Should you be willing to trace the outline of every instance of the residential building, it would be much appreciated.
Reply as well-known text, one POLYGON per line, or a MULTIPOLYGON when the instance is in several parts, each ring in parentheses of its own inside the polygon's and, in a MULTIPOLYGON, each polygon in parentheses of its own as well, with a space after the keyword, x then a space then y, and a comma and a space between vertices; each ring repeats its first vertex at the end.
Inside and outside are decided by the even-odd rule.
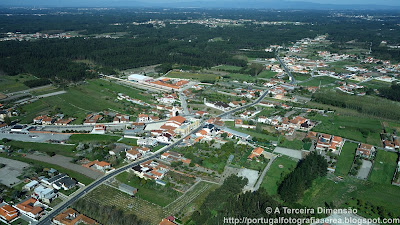
POLYGON ((156 138, 146 137, 148 138, 141 138, 137 140, 137 144, 140 146, 152 147, 156 146, 158 142, 157 142, 156 138))
POLYGON ((53 218, 52 222, 57 225, 74 225, 81 224, 94 225, 98 225, 99 223, 92 219, 86 216, 71 208, 69 208, 55 217, 53 218))
POLYGON ((249 160, 252 160, 254 157, 257 158, 262 154, 263 154, 264 150, 262 148, 258 147, 256 148, 254 148, 251 153, 248 157, 249 160))
POLYGON ((129 160, 134 160, 138 159, 141 155, 140 152, 132 148, 126 152, 126 158, 129 160))
POLYGON ((55 193, 53 188, 48 188, 41 185, 40 185, 34 189, 34 194, 33 192, 32 196, 44 202, 45 203, 51 203, 52 200, 57 197, 57 194, 55 193))
POLYGON ((0 208, 0 221, 2 221, 7 224, 10 224, 17 219, 18 219, 19 215, 18 210, 15 208, 7 204, 6 204, 1 207, 0 208))
POLYGON ((25 215, 29 217, 34 219, 38 219, 43 211, 44 211, 44 209, 42 205, 37 199, 33 198, 30 198, 16 205, 16 207, 19 211, 20 213, 25 215))
POLYGON ((375 147, 371 145, 362 143, 360 143, 357 148, 356 153, 356 155, 359 155, 366 158, 372 158, 374 156, 375 152, 375 147))

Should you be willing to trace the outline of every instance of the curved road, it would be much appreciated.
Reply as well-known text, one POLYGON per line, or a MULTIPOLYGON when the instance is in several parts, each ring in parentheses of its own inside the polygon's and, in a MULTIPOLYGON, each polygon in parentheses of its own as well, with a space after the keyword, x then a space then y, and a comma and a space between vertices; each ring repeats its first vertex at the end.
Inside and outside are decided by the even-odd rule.
MULTIPOLYGON (((154 159, 162 153, 176 146, 182 142, 186 137, 196 132, 202 128, 205 122, 201 122, 199 126, 180 139, 173 143, 160 149, 152 154, 138 161, 133 162, 123 167, 117 169, 109 173, 98 179, 89 185, 77 191, 72 197, 53 209, 50 213, 43 217, 41 219, 38 224, 41 225, 47 225, 51 224, 51 219, 63 211, 77 200, 85 195, 92 190, 97 187, 110 178, 119 174, 126 170, 138 165, 146 161, 154 159)), ((247 105, 236 108, 218 115, 218 117, 223 117, 235 112, 255 105, 262 101, 262 99, 269 93, 266 90, 259 98, 252 103, 247 105)))

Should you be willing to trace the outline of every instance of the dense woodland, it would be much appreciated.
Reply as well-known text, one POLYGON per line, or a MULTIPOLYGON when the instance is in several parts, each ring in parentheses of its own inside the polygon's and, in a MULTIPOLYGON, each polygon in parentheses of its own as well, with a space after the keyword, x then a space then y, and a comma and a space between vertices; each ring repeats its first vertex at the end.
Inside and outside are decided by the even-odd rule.
MULTIPOLYGON (((267 53, 262 50, 272 44, 290 44, 294 41, 306 37, 314 37, 319 34, 329 33, 329 38, 342 43, 352 40, 373 44, 373 54, 386 59, 400 60, 400 51, 379 47, 380 42, 384 40, 395 44, 400 42, 397 17, 388 17, 384 14, 380 15, 385 19, 385 26, 382 30, 382 22, 333 17, 334 11, 295 11, 249 10, 217 10, 191 9, 166 11, 162 10, 155 10, 151 13, 137 9, 82 10, 74 9, 41 9, 42 16, 33 15, 38 11, 23 9, 0 9, 0 13, 14 13, 13 17, 0 14, 0 31, 28 33, 41 32, 53 33, 69 31, 75 31, 87 37, 74 38, 67 40, 56 39, 18 42, 14 41, 0 42, 0 70, 10 75, 29 73, 41 78, 49 78, 55 81, 75 81, 94 76, 90 69, 106 73, 113 73, 118 70, 164 63, 203 67, 205 68, 221 64, 245 66, 247 62, 237 55, 255 58, 265 58, 272 57, 273 53, 267 53), (151 24, 143 25, 132 25, 131 22, 143 22, 151 20, 202 19, 208 18, 249 19, 260 21, 282 21, 305 22, 305 25, 262 25, 246 22, 241 26, 228 26, 212 28, 197 24, 169 24, 167 20, 165 27, 155 27, 151 24), (94 34, 110 33, 123 32, 124 36, 118 39, 96 38, 94 34), (80 60, 89 60, 97 65, 95 68, 82 64, 80 60), (239 51, 239 49, 249 49, 252 51, 239 51), (216 37, 218 41, 210 41, 216 37), (113 23, 123 24, 117 26, 113 23)), ((257 75, 257 68, 249 68, 248 73, 257 75)), ((378 14, 372 11, 370 15, 378 14)))
POLYGON ((306 190, 311 187, 313 180, 319 177, 326 176, 327 172, 328 164, 324 157, 314 152, 299 162, 297 166, 292 172, 287 175, 278 188, 278 192, 282 200, 288 203, 292 203, 298 201, 303 195, 306 190))
POLYGON ((381 96, 391 100, 398 101, 400 101, 400 85, 398 84, 393 84, 389 87, 385 88, 381 88, 380 87, 379 92, 381 96))

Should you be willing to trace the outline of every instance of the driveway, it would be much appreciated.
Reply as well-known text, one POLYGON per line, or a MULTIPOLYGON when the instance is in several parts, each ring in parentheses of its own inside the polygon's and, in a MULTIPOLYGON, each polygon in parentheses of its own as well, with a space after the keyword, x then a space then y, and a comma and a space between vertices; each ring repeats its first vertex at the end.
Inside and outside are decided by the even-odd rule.
POLYGON ((367 180, 369 174, 372 167, 372 162, 371 162, 367 160, 363 160, 362 163, 361 169, 360 167, 358 174, 357 173, 357 177, 358 179, 362 179, 367 180))
POLYGON ((97 179, 97 178, 102 176, 104 174, 99 171, 99 172, 73 163, 71 163, 72 158, 63 156, 61 155, 56 155, 52 157, 51 157, 47 155, 43 155, 27 154, 26 157, 32 159, 48 163, 54 164, 73 171, 78 172, 89 177, 93 179, 97 179))

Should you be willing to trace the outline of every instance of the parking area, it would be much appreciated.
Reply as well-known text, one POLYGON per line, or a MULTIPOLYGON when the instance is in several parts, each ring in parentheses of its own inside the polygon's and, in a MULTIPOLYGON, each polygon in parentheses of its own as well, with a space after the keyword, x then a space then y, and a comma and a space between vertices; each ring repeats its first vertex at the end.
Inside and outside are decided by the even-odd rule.
POLYGON ((23 169, 29 167, 29 164, 22 162, 10 159, 0 157, 0 164, 4 164, 5 166, 4 167, 0 169, 0 183, 1 183, 9 187, 15 184, 20 182, 21 180, 17 178, 23 171, 23 169))
POLYGON ((300 150, 288 149, 289 148, 276 147, 274 151, 273 152, 273 153, 278 154, 280 154, 288 156, 292 158, 294 158, 300 160, 302 158, 302 154, 300 150))
POLYGON ((3 131, 0 135, 0 139, 6 138, 12 140, 27 142, 46 142, 55 141, 59 142, 68 140, 70 136, 69 134, 60 134, 40 133, 30 134, 16 133, 12 133, 7 131, 3 131))
POLYGON ((369 174, 373 164, 372 163, 372 162, 367 160, 363 160, 362 163, 361 167, 358 172, 357 177, 358 179, 362 179, 367 180, 369 174))
POLYGON ((238 171, 238 176, 241 177, 247 178, 248 180, 248 184, 244 187, 244 191, 251 191, 253 188, 259 176, 259 172, 255 170, 252 170, 244 168, 245 169, 240 169, 239 173, 238 171))

